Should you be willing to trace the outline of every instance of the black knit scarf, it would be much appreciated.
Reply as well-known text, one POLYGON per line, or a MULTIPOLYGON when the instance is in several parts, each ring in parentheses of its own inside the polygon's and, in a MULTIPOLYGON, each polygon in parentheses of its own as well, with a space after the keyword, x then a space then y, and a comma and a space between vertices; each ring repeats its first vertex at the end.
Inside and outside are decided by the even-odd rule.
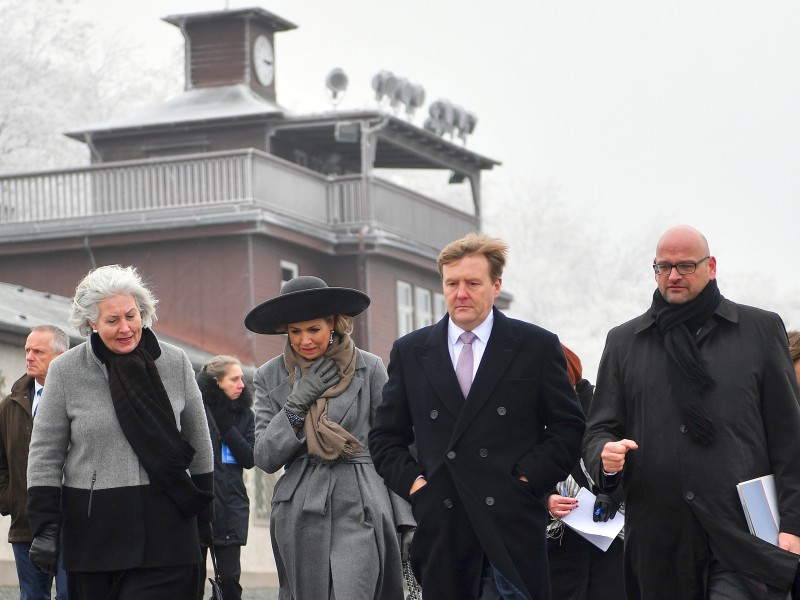
POLYGON ((693 439, 706 447, 713 443, 715 435, 715 426, 703 402, 703 396, 715 383, 708 372, 700 354, 693 333, 709 319, 722 299, 715 279, 710 281, 694 300, 683 304, 670 304, 664 299, 659 290, 654 291, 651 313, 654 317, 658 328, 664 336, 666 352, 672 358, 671 366, 668 371, 674 392, 693 439))
POLYGON ((126 438, 147 472, 151 482, 175 504, 186 518, 196 515, 213 501, 213 494, 197 488, 186 471, 195 453, 195 449, 178 431, 172 406, 154 361, 161 355, 161 349, 154 334, 149 328, 143 328, 140 342, 134 350, 126 354, 118 354, 108 349, 96 332, 91 335, 91 342, 94 352, 107 367, 110 392, 117 419, 126 438))

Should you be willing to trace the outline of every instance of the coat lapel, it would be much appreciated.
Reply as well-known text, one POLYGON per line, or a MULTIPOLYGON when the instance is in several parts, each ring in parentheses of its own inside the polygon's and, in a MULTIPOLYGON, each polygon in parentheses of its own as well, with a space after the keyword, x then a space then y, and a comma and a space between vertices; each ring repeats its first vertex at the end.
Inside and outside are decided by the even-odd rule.
POLYGON ((464 401, 458 382, 449 352, 447 335, 449 319, 446 315, 431 330, 424 344, 416 346, 414 350, 420 366, 427 379, 430 386, 442 404, 454 417, 458 417, 463 407, 464 401))
MULTIPOLYGON (((491 335, 467 398, 463 403, 463 408, 457 421, 451 439, 451 444, 455 442, 469 426, 476 417, 504 375, 517 353, 521 340, 513 337, 508 318, 494 307, 494 321, 491 335)), ((457 386, 459 399, 461 397, 460 390, 457 386)))
POLYGON ((364 383, 364 376, 366 364, 361 355, 357 350, 357 359, 356 369, 353 378, 347 388, 338 396, 329 399, 328 404, 328 418, 337 423, 341 423, 350 408, 358 397, 364 383))
POLYGON ((328 418, 332 421, 340 424, 351 407, 358 397, 361 390, 364 384, 364 378, 366 371, 366 363, 360 351, 356 349, 356 354, 355 358, 356 362, 354 375, 348 387, 338 396, 329 399, 328 404, 328 418))

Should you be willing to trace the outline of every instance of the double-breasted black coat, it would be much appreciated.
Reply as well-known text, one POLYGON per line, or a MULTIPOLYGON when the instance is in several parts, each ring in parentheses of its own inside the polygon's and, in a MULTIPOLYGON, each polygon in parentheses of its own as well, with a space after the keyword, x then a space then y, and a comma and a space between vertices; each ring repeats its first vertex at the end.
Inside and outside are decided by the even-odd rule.
POLYGON ((602 449, 607 442, 627 438, 636 441, 639 447, 626 455, 623 477, 625 505, 625 572, 627 597, 651 600, 706 599, 704 569, 710 550, 723 566, 757 581, 787 590, 790 586, 797 566, 798 557, 750 534, 735 484, 771 473, 775 475, 782 531, 800 535, 800 413, 797 382, 789 356, 785 328, 778 315, 723 299, 710 319, 695 335, 701 357, 715 383, 702 400, 717 429, 714 444, 704 447, 693 441, 674 397, 664 340, 649 312, 610 331, 602 358, 584 444, 584 458, 591 475, 599 481, 602 449))
POLYGON ((484 557, 530 598, 550 598, 544 532, 547 522, 546 495, 559 480, 563 480, 578 459, 585 417, 567 375, 565 358, 557 336, 536 326, 510 319, 495 309, 492 332, 466 401, 461 393, 447 346, 448 316, 432 326, 413 332, 395 342, 390 357, 389 376, 368 442, 375 465, 391 489, 406 499, 417 476, 424 475, 428 483, 410 498, 417 528, 411 549, 411 565, 426 597, 456 599, 477 598, 484 557), (416 459, 408 448, 416 443, 416 459), (526 483, 518 479, 523 474, 530 480, 526 483))

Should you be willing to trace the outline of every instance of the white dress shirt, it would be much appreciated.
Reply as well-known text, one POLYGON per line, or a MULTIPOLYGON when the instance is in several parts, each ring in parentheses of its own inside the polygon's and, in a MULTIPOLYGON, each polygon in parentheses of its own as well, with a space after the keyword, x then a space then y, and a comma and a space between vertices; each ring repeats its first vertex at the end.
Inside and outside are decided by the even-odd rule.
MULTIPOLYGON (((476 337, 472 342, 473 354, 473 370, 472 377, 473 381, 481 361, 489 339, 493 325, 493 311, 490 312, 486 319, 478 326, 472 330, 476 337)), ((455 370, 460 353, 464 345, 459 338, 465 330, 454 323, 452 319, 448 320, 448 347, 454 370, 455 370)))
POLYGON ((39 403, 41 398, 41 393, 43 393, 43 386, 36 381, 34 381, 33 399, 32 406, 32 414, 34 417, 37 412, 39 403), (42 391, 40 394, 40 389, 42 391))

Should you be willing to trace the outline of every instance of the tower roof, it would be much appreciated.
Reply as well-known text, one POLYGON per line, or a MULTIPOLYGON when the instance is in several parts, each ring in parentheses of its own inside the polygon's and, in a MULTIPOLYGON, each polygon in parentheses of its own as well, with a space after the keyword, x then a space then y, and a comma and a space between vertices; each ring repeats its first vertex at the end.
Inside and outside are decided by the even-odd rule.
POLYGON ((192 13, 174 14, 163 18, 164 21, 180 28, 188 23, 217 20, 227 17, 234 18, 251 18, 263 23, 266 27, 275 32, 294 29, 298 26, 279 16, 260 8, 254 7, 248 8, 192 13))
POLYGON ((119 133, 150 128, 160 128, 189 123, 198 123, 257 117, 277 117, 285 112, 280 106, 258 95, 244 84, 235 85, 206 88, 198 88, 187 90, 162 103, 128 115, 89 125, 65 133, 66 136, 83 141, 86 134, 119 133))

